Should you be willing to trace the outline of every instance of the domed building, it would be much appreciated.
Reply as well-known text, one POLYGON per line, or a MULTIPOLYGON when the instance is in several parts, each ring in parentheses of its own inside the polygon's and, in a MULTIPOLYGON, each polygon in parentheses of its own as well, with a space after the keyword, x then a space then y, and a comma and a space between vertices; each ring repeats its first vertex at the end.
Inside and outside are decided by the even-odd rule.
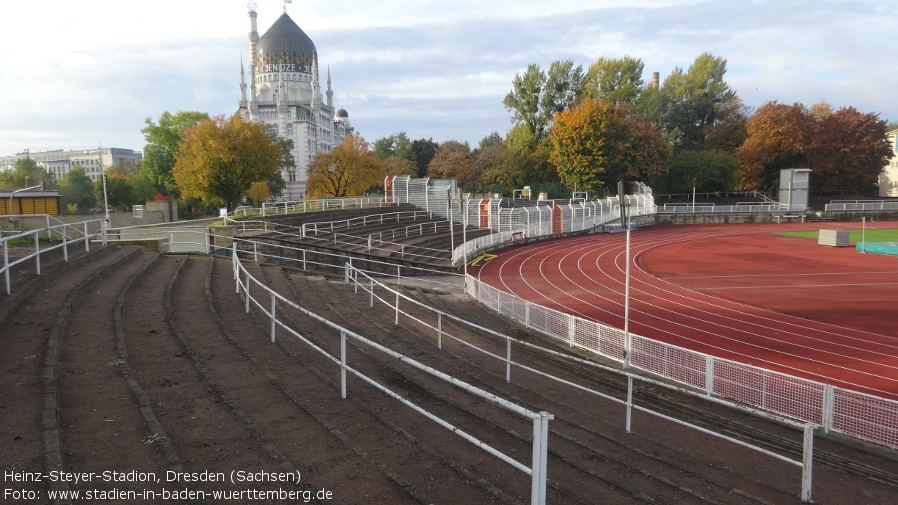
POLYGON ((354 133, 346 110, 334 108, 330 74, 328 69, 326 80, 326 101, 322 93, 319 81, 319 66, 317 50, 312 40, 290 17, 285 11, 275 23, 260 37, 257 30, 256 4, 251 0, 248 6, 250 22, 249 47, 250 51, 249 71, 246 77, 242 61, 240 71, 240 96, 238 113, 247 121, 263 122, 272 126, 280 136, 293 141, 296 167, 282 167, 282 175, 287 184, 282 196, 287 199, 297 199, 304 196, 307 178, 306 167, 317 153, 328 153, 354 133))

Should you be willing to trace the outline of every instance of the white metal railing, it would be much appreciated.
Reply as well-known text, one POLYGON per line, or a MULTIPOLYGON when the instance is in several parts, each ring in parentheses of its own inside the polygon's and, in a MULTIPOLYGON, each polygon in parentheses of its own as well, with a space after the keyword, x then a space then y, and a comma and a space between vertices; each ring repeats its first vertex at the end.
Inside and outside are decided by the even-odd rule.
POLYGON ((426 211, 401 211, 374 215, 362 216, 341 220, 303 223, 301 227, 301 236, 305 237, 309 234, 317 234, 323 232, 328 233, 332 233, 337 230, 347 230, 353 227, 362 227, 372 224, 377 224, 382 225, 386 222, 390 222, 394 221, 399 224, 403 220, 432 219, 432 212, 426 211))
POLYGON ((64 261, 69 262, 69 247, 83 242, 86 253, 90 251, 90 241, 98 236, 105 246, 106 240, 106 234, 105 221, 101 219, 72 223, 63 223, 7 236, 0 238, 0 248, 2 248, 2 265, 0 265, 0 272, 3 276, 6 295, 12 294, 10 272, 12 267, 30 260, 34 261, 36 275, 41 275, 41 255, 57 249, 62 249, 64 261), (25 240, 34 246, 34 250, 16 259, 11 259, 9 251, 9 243, 25 240), (58 238, 58 242, 54 242, 42 244, 40 240, 41 234, 45 234, 48 239, 58 238), (97 233, 91 233, 89 229, 92 225, 98 225, 101 230, 97 233))
POLYGON ((745 202, 741 202, 734 205, 719 205, 712 203, 698 203, 694 205, 690 203, 669 203, 657 208, 657 214, 698 214, 727 213, 782 213, 791 211, 787 205, 745 202))
POLYGON ((514 366, 575 389, 626 406, 625 431, 631 433, 632 410, 637 410, 737 444, 801 468, 801 496, 804 503, 811 500, 813 437, 813 423, 799 422, 751 409, 725 399, 711 398, 687 388, 680 388, 668 383, 652 379, 548 349, 475 324, 466 319, 431 307, 400 292, 348 264, 345 270, 345 283, 353 283, 356 294, 361 289, 369 294, 369 306, 373 308, 376 300, 386 306, 395 314, 394 324, 398 326, 401 316, 435 332, 438 349, 442 349, 443 338, 449 338, 488 357, 505 363, 505 381, 511 384, 511 370, 514 366), (770 418, 799 429, 803 430, 803 457, 799 460, 789 458, 764 448, 637 405, 633 403, 634 381, 639 381, 711 400, 729 407, 770 418), (512 360, 512 343, 542 354, 549 355, 591 367, 604 372, 625 376, 628 383, 626 401, 512 360), (505 341, 505 356, 500 355, 482 348, 458 336, 453 335, 445 329, 443 322, 447 320, 477 332, 484 333, 505 341), (400 307, 400 300, 406 307, 417 307, 431 314, 435 319, 429 322, 400 307), (384 296, 374 293, 377 288, 384 296))
POLYGON ((263 202, 262 206, 257 212, 263 216, 302 211, 316 211, 336 209, 359 208, 382 207, 391 205, 384 202, 384 197, 348 197, 344 198, 308 199, 279 202, 263 202))
MULTIPOLYGON (((720 358, 664 343, 630 333, 630 365, 689 386, 703 392, 706 397, 719 397, 742 403, 822 427, 826 432, 833 431, 893 448, 898 448, 898 402, 854 391, 720 358)), ((626 338, 623 330, 544 307, 485 284, 469 276, 466 285, 469 294, 492 310, 552 337, 623 363, 626 338)))
POLYGON ((245 311, 249 312, 251 303, 271 319, 270 341, 276 342, 278 328, 301 341, 339 366, 341 378, 341 398, 347 398, 346 373, 351 373, 415 411, 517 469, 531 476, 531 505, 545 505, 548 435, 548 422, 555 417, 547 412, 535 412, 435 369, 373 341, 302 307, 284 297, 253 277, 240 261, 235 247, 232 254, 232 263, 237 293, 245 297, 245 311), (496 448, 492 447, 468 433, 411 401, 350 366, 347 360, 347 338, 354 339, 358 344, 367 346, 431 375, 451 385, 532 421, 533 426, 532 459, 529 467, 496 448), (340 335, 340 357, 334 356, 277 318, 277 303, 291 307, 331 328, 340 335), (257 290, 264 294, 260 297, 251 295, 257 290))
POLYGON ((830 203, 825 205, 825 211, 873 211, 898 210, 898 200, 846 200, 845 201, 835 200, 830 203))

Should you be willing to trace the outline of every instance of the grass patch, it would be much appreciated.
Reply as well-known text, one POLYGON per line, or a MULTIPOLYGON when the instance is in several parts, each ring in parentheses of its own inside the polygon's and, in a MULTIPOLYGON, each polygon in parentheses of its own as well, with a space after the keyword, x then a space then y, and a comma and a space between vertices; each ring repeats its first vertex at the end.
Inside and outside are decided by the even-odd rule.
MULTIPOLYGON (((864 233, 861 229, 849 230, 849 243, 855 243, 862 242, 865 237, 867 242, 898 242, 898 229, 867 229, 864 237, 864 233)), ((793 232, 782 232, 778 234, 784 235, 816 239, 819 239, 819 231, 795 231, 793 232)))

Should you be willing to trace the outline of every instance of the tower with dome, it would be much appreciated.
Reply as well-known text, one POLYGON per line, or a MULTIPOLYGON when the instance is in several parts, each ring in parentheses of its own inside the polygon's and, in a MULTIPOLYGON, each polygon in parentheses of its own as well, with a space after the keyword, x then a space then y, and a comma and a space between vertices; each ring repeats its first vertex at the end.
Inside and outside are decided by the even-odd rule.
POLYGON ((240 73, 240 94, 238 114, 248 121, 262 122, 271 125, 280 136, 293 141, 293 155, 296 167, 282 167, 282 175, 287 184, 282 197, 289 199, 301 198, 304 194, 307 180, 306 167, 317 153, 328 153, 354 133, 347 111, 334 108, 329 68, 326 73, 326 91, 322 93, 319 75, 320 66, 316 47, 311 39, 286 13, 286 4, 282 15, 260 38, 257 28, 256 2, 250 1, 247 8, 250 21, 248 73, 241 60, 240 73))

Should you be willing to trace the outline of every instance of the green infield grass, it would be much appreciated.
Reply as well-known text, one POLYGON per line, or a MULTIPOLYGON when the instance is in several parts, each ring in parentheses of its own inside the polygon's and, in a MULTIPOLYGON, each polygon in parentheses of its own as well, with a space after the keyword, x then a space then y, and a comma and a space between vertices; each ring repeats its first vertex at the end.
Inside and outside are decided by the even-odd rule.
MULTIPOLYGON (((864 237, 862 229, 854 229, 849 231, 849 243, 856 243, 861 242, 865 239, 868 242, 898 242, 898 229, 867 229, 864 237)), ((794 232, 783 232, 779 234, 785 235, 818 239, 819 231, 796 231, 794 232)))

